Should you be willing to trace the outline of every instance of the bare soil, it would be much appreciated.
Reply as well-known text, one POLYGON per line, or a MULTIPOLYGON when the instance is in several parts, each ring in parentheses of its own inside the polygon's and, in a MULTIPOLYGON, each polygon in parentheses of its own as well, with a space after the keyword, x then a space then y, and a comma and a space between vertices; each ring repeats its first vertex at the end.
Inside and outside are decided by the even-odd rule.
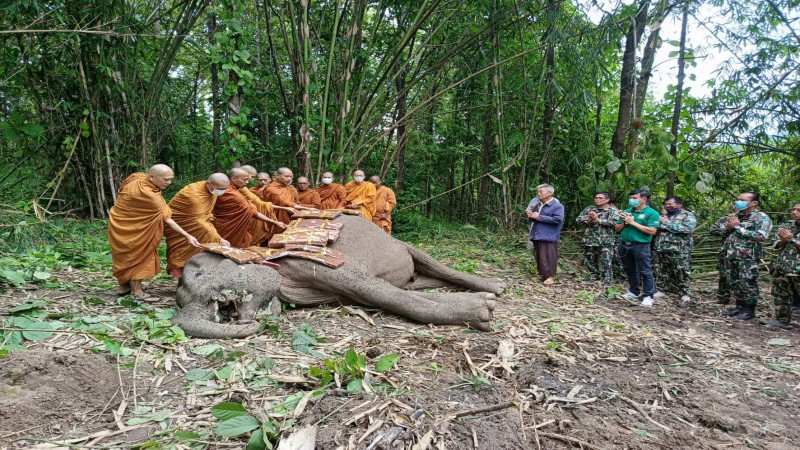
MULTIPOLYGON (((136 341, 125 324, 132 313, 117 303, 111 289, 97 292, 91 286, 109 282, 107 274, 61 274, 77 286, 69 291, 17 290, 2 302, 11 305, 33 298, 50 298, 48 312, 114 317, 120 333, 114 338, 135 350, 130 356, 109 356, 95 335, 62 333, 28 346, 32 351, 12 354, 0 360, 0 441, 11 447, 30 447, 33 438, 74 445, 129 447, 149 440, 188 447, 160 429, 199 432, 208 448, 244 447, 247 437, 226 439, 213 432, 219 422, 210 415, 210 407, 224 401, 242 402, 255 417, 270 417, 289 434, 303 425, 318 424, 317 449, 366 449, 375 438, 401 424, 407 427, 387 449, 559 449, 746 448, 797 449, 800 382, 800 334, 722 318, 710 282, 696 284, 693 304, 682 309, 673 298, 659 301, 650 309, 606 297, 600 285, 576 283, 566 274, 558 285, 547 287, 511 268, 482 263, 477 270, 483 275, 505 278, 510 286, 495 312, 495 332, 481 333, 458 327, 435 327, 412 323, 382 312, 349 307, 286 309, 273 330, 248 340, 214 341, 191 339, 174 344, 155 345, 136 341), (322 360, 293 350, 290 339, 301 324, 307 324, 325 341, 314 348, 333 359, 351 347, 366 358, 371 368, 381 355, 399 354, 397 366, 385 374, 372 373, 367 377, 372 393, 349 393, 342 387, 330 386, 321 398, 281 411, 278 407, 291 395, 307 393, 319 387, 312 381, 259 383, 253 374, 266 357, 275 363, 270 375, 306 377, 308 367, 322 365, 322 360), (225 380, 188 381, 184 373, 196 368, 219 369, 234 360, 237 368, 225 380), (197 346, 214 343, 226 348, 228 359, 198 355, 197 346), (170 411, 159 424, 126 425, 133 418, 141 418, 160 411, 170 411), (84 301, 87 296, 103 298, 106 304, 84 301), (417 421, 410 418, 419 408, 424 412, 417 421)), ((174 307, 172 282, 151 282, 146 289, 164 298, 156 307, 174 307)), ((757 311, 762 318, 772 314, 766 302, 757 311)))

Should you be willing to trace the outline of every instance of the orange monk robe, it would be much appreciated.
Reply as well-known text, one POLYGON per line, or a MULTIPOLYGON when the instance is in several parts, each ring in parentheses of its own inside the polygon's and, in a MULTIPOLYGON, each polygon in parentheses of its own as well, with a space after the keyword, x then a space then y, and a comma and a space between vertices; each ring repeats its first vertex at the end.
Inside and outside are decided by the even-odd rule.
MULTIPOLYGON (((262 199, 276 206, 287 207, 294 207, 298 202, 298 192, 294 187, 280 183, 274 179, 262 192, 262 199)), ((275 210, 276 216, 278 221, 288 224, 291 220, 289 212, 282 210, 275 210)))
MULTIPOLYGON (((186 186, 177 193, 168 204, 172 212, 172 219, 188 233, 193 236, 201 243, 220 243, 220 235, 209 220, 213 215, 213 209, 217 198, 208 191, 206 181, 199 181, 186 186)), ((189 244, 184 236, 168 227, 165 231, 167 242, 167 271, 174 276, 180 277, 181 270, 189 258, 204 250, 201 248, 197 248, 189 244)))
MULTIPOLYGON (((275 232, 272 224, 254 218, 250 231, 252 238, 252 245, 259 245, 268 240, 275 232)), ((248 187, 242 187, 239 191, 246 199, 256 206, 258 212, 271 219, 276 220, 275 211, 272 206, 272 203, 264 201, 255 194, 248 187)))
POLYGON ((391 217, 391 213, 397 205, 395 194, 393 190, 383 185, 376 189, 375 214, 373 220, 373 222, 382 228, 386 233, 391 235, 391 228, 392 222, 391 217), (382 213, 386 213, 386 217, 382 219, 380 217, 382 213))
POLYGON ((213 224, 220 236, 229 241, 232 247, 245 248, 252 245, 252 236, 250 232, 254 217, 258 212, 257 207, 245 198, 243 194, 231 184, 223 195, 218 197, 213 210, 214 220, 213 224))
POLYGON ((372 221, 375 211, 375 200, 377 195, 375 187, 370 181, 364 181, 360 184, 358 184, 354 181, 349 181, 345 187, 347 194, 347 202, 364 202, 364 204, 358 207, 358 210, 362 212, 364 218, 368 220, 372 221))
POLYGON ((164 222, 171 217, 171 210, 163 198, 160 190, 147 179, 147 175, 143 173, 135 173, 128 177, 121 186, 116 201, 109 214, 108 233, 112 256, 112 273, 122 287, 132 280, 141 280, 151 278, 160 272, 160 259, 156 249, 164 233, 164 222))
POLYGON ((313 189, 307 189, 304 191, 298 191, 298 203, 302 206, 320 209, 321 203, 320 195, 313 189))
POLYGON ((328 185, 322 184, 317 186, 315 190, 320 195, 320 209, 339 209, 344 208, 347 196, 344 186, 337 183, 332 183, 328 185))
POLYGON ((264 188, 264 186, 255 186, 257 187, 248 188, 250 192, 254 194, 260 198, 261 194, 261 192, 264 188))

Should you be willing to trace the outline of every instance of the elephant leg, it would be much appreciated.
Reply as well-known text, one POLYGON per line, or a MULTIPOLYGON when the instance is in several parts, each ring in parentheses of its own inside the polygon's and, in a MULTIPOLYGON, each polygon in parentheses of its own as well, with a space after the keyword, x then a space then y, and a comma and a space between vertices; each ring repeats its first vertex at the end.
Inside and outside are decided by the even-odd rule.
POLYGON ((260 323, 256 322, 248 324, 221 324, 209 319, 209 314, 214 314, 207 311, 188 306, 178 311, 171 319, 173 324, 182 328, 188 336, 210 339, 214 339, 245 338, 257 334, 260 328, 260 323))
POLYGON ((502 281, 482 278, 462 273, 448 267, 436 260, 426 253, 412 246, 406 244, 414 264, 415 271, 424 276, 440 280, 455 286, 478 292, 489 292, 498 295, 502 294, 505 289, 505 285, 502 281))
POLYGON ((432 278, 424 275, 415 274, 413 279, 403 286, 403 289, 410 290, 419 290, 433 288, 446 288, 457 287, 452 284, 436 278, 432 278))
POLYGON ((330 291, 344 296, 362 305, 379 308, 419 322, 440 325, 461 325, 466 324, 474 328, 486 331, 490 330, 495 301, 487 298, 485 293, 478 295, 471 293, 450 293, 447 302, 433 300, 416 292, 403 290, 379 278, 373 277, 361 270, 340 268, 336 270, 325 271, 323 276, 318 272, 315 282, 324 284, 330 291))

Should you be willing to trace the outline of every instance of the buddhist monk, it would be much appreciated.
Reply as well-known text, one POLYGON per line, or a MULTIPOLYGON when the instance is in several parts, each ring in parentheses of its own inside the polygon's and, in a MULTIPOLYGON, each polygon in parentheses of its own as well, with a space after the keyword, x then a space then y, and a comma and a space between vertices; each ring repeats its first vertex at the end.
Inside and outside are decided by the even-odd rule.
MULTIPOLYGON (((200 243, 219 243, 229 246, 229 242, 221 238, 212 224, 213 218, 213 209, 217 197, 225 193, 230 183, 228 177, 222 173, 214 173, 206 180, 189 184, 179 191, 169 203, 172 214, 172 219, 186 231, 196 237, 200 243)), ((187 244, 180 234, 168 228, 165 232, 167 244, 167 272, 177 278, 182 278, 182 269, 189 258, 203 250, 187 244)))
POLYGON ((332 172, 326 172, 321 176, 322 183, 315 188, 320 197, 320 209, 339 209, 344 208, 347 195, 345 188, 340 184, 333 182, 334 177, 332 172))
POLYGON ((397 205, 395 194, 393 190, 382 184, 382 180, 377 176, 371 176, 370 181, 376 188, 375 213, 373 218, 373 222, 384 230, 387 234, 391 235, 392 227, 391 213, 397 205))
POLYGON ((132 294, 137 301, 156 301, 157 297, 146 294, 142 287, 142 280, 150 278, 158 274, 161 269, 157 247, 164 233, 164 224, 185 238, 189 244, 196 247, 201 246, 196 238, 184 230, 171 218, 172 212, 162 196, 162 191, 172 183, 174 176, 172 169, 162 163, 151 167, 147 173, 133 173, 121 185, 116 201, 109 214, 108 227, 108 234, 112 257, 112 273, 119 283, 118 295, 132 294))
MULTIPOLYGON (((266 222, 254 220, 250 231, 252 236, 252 245, 260 246, 271 238, 273 234, 281 232, 286 226, 275 226, 274 223, 278 223, 276 214, 276 210, 283 210, 290 214, 294 214, 296 210, 289 208, 274 205, 270 202, 264 201, 249 188, 246 186, 240 189, 240 191, 248 201, 256 205, 258 212, 269 218, 273 222, 266 222)), ((257 171, 253 166, 247 165, 240 167, 248 172, 251 182, 257 175, 257 171)))
POLYGON ((240 191, 250 181, 250 176, 247 171, 241 168, 234 168, 229 172, 230 184, 225 193, 217 198, 213 211, 214 219, 213 223, 217 231, 222 238, 228 240, 232 247, 245 248, 253 245, 253 237, 251 233, 252 223, 254 219, 275 224, 277 226, 283 226, 258 211, 258 207, 247 199, 240 191))
POLYGON ((257 183, 256 187, 250 188, 250 191, 255 194, 260 196, 260 192, 272 181, 270 175, 265 172, 257 173, 256 179, 257 183))
POLYGON ((321 202, 319 194, 313 189, 309 187, 310 182, 307 177, 299 177, 297 181, 298 199, 298 203, 302 206, 315 209, 320 209, 320 204, 321 202))
MULTIPOLYGON (((275 173, 272 181, 262 192, 262 199, 271 203, 275 206, 297 209, 310 209, 302 206, 298 202, 298 194, 296 189, 291 186, 293 179, 293 172, 289 169, 285 167, 278 169, 275 173)), ((287 225, 291 220, 291 214, 285 209, 276 211, 277 220, 287 225)))
POLYGON ((353 173, 353 179, 345 187, 347 194, 345 208, 349 209, 358 210, 362 212, 364 218, 372 222, 375 211, 376 188, 371 182, 365 180, 365 175, 363 171, 356 169, 353 173))

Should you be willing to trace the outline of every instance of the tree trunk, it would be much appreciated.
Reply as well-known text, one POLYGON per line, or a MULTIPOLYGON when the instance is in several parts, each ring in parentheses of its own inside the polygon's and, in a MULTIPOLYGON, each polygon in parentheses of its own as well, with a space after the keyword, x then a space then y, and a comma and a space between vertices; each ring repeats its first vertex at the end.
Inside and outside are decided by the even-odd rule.
POLYGON ((550 182, 550 170, 552 158, 552 144, 554 137, 552 126, 556 110, 553 85, 555 82, 554 46, 551 34, 556 24, 557 4, 556 0, 548 0, 545 10, 545 13, 548 18, 548 28, 544 39, 546 43, 544 63, 544 97, 545 103, 542 124, 542 150, 540 166, 540 179, 545 183, 550 182))
MULTIPOLYGON (((404 190, 405 155, 406 147, 406 122, 404 121, 396 128, 397 138, 397 177, 395 183, 395 187, 398 192, 404 190)), ((402 119, 406 114, 406 102, 407 98, 406 85, 406 80, 407 72, 405 68, 400 69, 399 63, 396 65, 399 69, 395 78, 395 86, 398 93, 398 97, 396 103, 396 121, 402 119)))
MULTIPOLYGON (((482 160, 481 164, 482 176, 489 172, 491 157, 492 144, 494 135, 494 131, 491 108, 487 106, 484 118, 484 130, 482 142, 482 160)), ((488 200, 489 184, 491 180, 487 176, 483 176, 480 183, 478 199, 479 208, 489 209, 488 200)), ((488 88, 487 98, 491 99, 494 95, 493 82, 491 78, 488 83, 488 88)))
MULTIPOLYGON (((673 137, 670 147, 670 154, 673 158, 677 158, 677 150, 678 132, 680 121, 680 117, 682 106, 682 93, 685 75, 685 52, 688 16, 689 4, 687 0, 684 4, 682 16, 682 22, 680 40, 678 64, 677 85, 672 121, 671 130, 673 137)), ((670 171, 667 186, 667 196, 673 196, 676 176, 674 171, 670 171)))

